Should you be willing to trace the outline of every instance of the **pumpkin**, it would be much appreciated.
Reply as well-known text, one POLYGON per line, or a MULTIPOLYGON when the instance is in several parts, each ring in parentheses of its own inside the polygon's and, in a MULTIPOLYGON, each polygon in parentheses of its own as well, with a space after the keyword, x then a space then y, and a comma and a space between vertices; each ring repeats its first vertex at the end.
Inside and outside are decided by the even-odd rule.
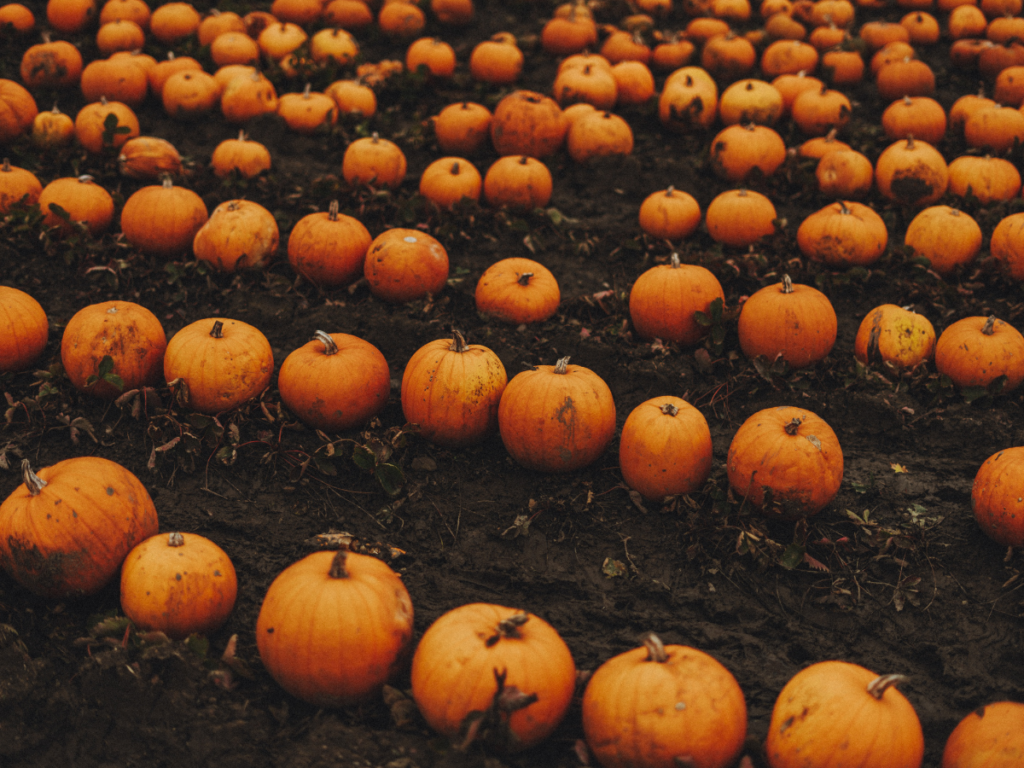
POLYGON ((469 23, 473 19, 475 12, 473 0, 431 0, 430 5, 431 10, 440 23, 447 25, 460 25, 469 23))
POLYGON ((670 264, 655 266, 642 273, 630 290, 629 303, 630 318, 639 337, 646 339, 658 338, 664 341, 687 345, 694 345, 705 336, 709 329, 699 324, 694 315, 699 312, 706 313, 711 303, 718 298, 724 302, 724 293, 718 280, 709 270, 699 265, 681 264, 677 253, 672 253, 670 264))
POLYGON ((856 359, 865 365, 880 362, 887 363, 901 369, 912 369, 921 363, 933 357, 936 337, 932 324, 926 317, 892 304, 884 304, 870 311, 860 325, 854 341, 854 351, 856 359))
POLYGON ((797 149, 798 156, 802 158, 808 158, 821 160, 826 155, 838 150, 848 150, 852 149, 848 144, 836 138, 837 130, 833 128, 823 136, 814 136, 802 142, 797 149))
POLYGON ((210 56, 214 63, 219 67, 231 65, 250 65, 259 61, 261 51, 257 42, 242 31, 227 31, 217 36, 210 44, 210 56))
POLYGON ((224 34, 237 32, 246 33, 246 27, 245 23, 240 15, 231 11, 222 11, 215 8, 210 10, 210 14, 202 19, 197 29, 197 40, 201 46, 209 46, 213 44, 216 38, 224 34))
POLYGON ((560 291, 556 278, 546 267, 536 261, 520 257, 510 257, 499 261, 489 267, 481 276, 475 289, 474 298, 477 311, 485 315, 507 323, 520 324, 544 321, 554 314, 560 303, 560 291))
POLYGON ((364 0, 328 0, 323 9, 323 21, 327 24, 353 31, 367 27, 375 22, 373 12, 364 0))
POLYGON ((712 465, 712 443, 710 431, 706 420, 699 410, 681 398, 670 396, 662 396, 646 400, 631 411, 622 428, 619 449, 619 461, 623 479, 629 487, 651 501, 659 501, 668 496, 693 493, 700 490, 710 474, 712 465))
POLYGON ((959 387, 986 387, 1005 374, 1007 378, 1003 388, 1004 392, 1013 391, 1024 379, 1024 336, 1010 324, 993 317, 970 317, 959 320, 945 329, 938 339, 935 351, 935 365, 938 372, 946 375, 959 387))
POLYGON ((61 112, 55 104, 52 110, 41 112, 34 118, 31 130, 32 142, 41 149, 48 149, 67 146, 75 136, 74 122, 71 117, 61 112))
POLYGON ((145 42, 145 33, 141 26, 132 20, 121 19, 102 24, 96 35, 96 45, 101 54, 108 56, 119 51, 130 51, 142 48, 145 42))
POLYGON ((422 32, 426 24, 426 14, 420 7, 413 3, 407 2, 386 2, 380 7, 377 18, 377 24, 379 28, 387 37, 397 40, 410 40, 422 32))
POLYGON ((763 177, 771 176, 783 163, 787 156, 786 146, 780 135, 768 126, 749 123, 743 125, 730 125, 717 134, 711 142, 710 155, 713 168, 718 175, 730 181, 742 181, 748 178, 756 168, 763 177))
POLYGON ((496 207, 505 207, 517 211, 525 211, 544 207, 549 203, 553 189, 552 174, 542 161, 523 155, 518 157, 510 155, 499 158, 491 165, 484 176, 482 189, 484 198, 489 205, 496 207))
POLYGON ((882 98, 891 102, 904 96, 931 96, 935 91, 935 74, 927 63, 918 59, 905 58, 882 65, 875 75, 875 83, 878 93, 882 98))
POLYGON ((112 461, 97 457, 79 457, 61 461, 34 474, 27 459, 22 461, 23 481, 0 506, 0 566, 20 584, 36 594, 50 598, 64 598, 97 593, 115 576, 128 552, 137 544, 158 531, 157 512, 145 487, 130 471, 112 461))
POLYGON ((611 69, 588 65, 581 68, 577 67, 561 68, 556 76, 553 86, 553 93, 556 100, 562 108, 575 103, 588 103, 600 110, 608 110, 614 107, 618 98, 618 86, 611 69))
POLYGON ((841 129, 850 121, 852 113, 852 104, 847 96, 840 91, 823 87, 819 90, 807 90, 797 96, 792 103, 790 110, 790 116, 804 134, 812 136, 824 136, 834 129, 841 129))
POLYGON ((1024 547, 1024 500, 1021 496, 1018 478, 1024 463, 1024 447, 1011 447, 991 455, 980 467, 975 477, 972 488, 972 508, 975 519, 984 534, 994 542, 1004 547, 1024 547))
POLYGON ((816 69, 820 56, 816 49, 808 43, 797 40, 789 40, 781 39, 770 43, 762 52, 760 61, 761 71, 765 76, 773 78, 783 74, 794 74, 801 71, 812 72, 816 69))
POLYGON ((437 38, 425 38, 418 38, 410 44, 406 52, 405 67, 410 72, 416 72, 423 68, 428 77, 441 78, 451 77, 454 72, 456 64, 456 57, 455 52, 451 45, 437 38))
POLYGON ((258 329, 244 322, 227 319, 208 318, 194 322, 178 331, 167 345, 163 361, 163 376, 168 383, 181 379, 187 386, 189 408, 202 413, 212 415, 232 409, 260 395, 269 385, 274 367, 273 353, 268 340, 258 329))
POLYGON ((220 88, 213 76, 203 71, 184 70, 173 74, 164 82, 161 92, 161 98, 166 113, 173 117, 184 120, 197 118, 212 110, 219 102, 221 94, 220 88))
POLYGON ((279 102, 276 89, 271 81, 257 71, 250 74, 232 78, 223 89, 220 101, 221 111, 226 120, 233 123, 242 123, 264 114, 276 113, 279 102))
POLYGON ((615 79, 618 94, 617 105, 621 106, 637 106, 648 103, 656 93, 655 79, 647 64, 640 61, 627 60, 616 63, 612 68, 612 74, 615 79))
POLYGON ((356 39, 345 29, 335 27, 322 29, 313 35, 309 42, 310 56, 314 62, 323 65, 333 63, 340 67, 350 64, 358 57, 360 51, 356 39))
POLYGON ((730 31, 724 34, 715 35, 708 39, 703 46, 701 56, 701 66, 711 74, 726 81, 734 81, 748 74, 757 63, 757 53, 752 43, 744 37, 730 31))
POLYGON ((518 373, 507 385, 500 401, 498 413, 499 432, 506 449, 517 462, 527 469, 544 472, 570 472, 590 464, 602 454, 614 435, 616 425, 614 400, 608 385, 595 373, 586 367, 568 364, 569 357, 563 357, 554 365, 543 365, 518 373))
POLYGON ((763 356, 770 362, 781 356, 791 368, 803 368, 818 362, 828 355, 836 341, 838 325, 836 314, 828 298, 812 286, 792 283, 788 275, 784 275, 782 282, 762 288, 749 297, 742 306, 737 328, 741 349, 748 358, 763 356))
POLYGON ((183 187, 175 187, 167 177, 161 184, 142 187, 129 196, 122 210, 120 222, 125 239, 134 247, 148 255, 167 257, 178 255, 190 249, 197 233, 208 220, 206 204, 198 194, 183 187))
POLYGON ((489 109, 480 104, 464 101, 446 106, 432 121, 435 137, 441 150, 446 153, 468 155, 479 152, 487 146, 490 138, 490 127, 493 116, 489 109))
POLYGON ((746 249, 762 238, 775 233, 776 210, 770 199, 761 193, 745 189, 725 191, 716 196, 708 206, 705 215, 705 222, 710 236, 716 241, 728 246, 746 249))
POLYGON ((346 706, 368 700, 402 669, 413 633, 413 605, 399 576, 380 560, 367 555, 340 551, 313 553, 282 571, 272 582, 261 605, 256 626, 257 647, 264 667, 288 693, 317 706, 346 706))
POLYGON ((322 10, 322 3, 318 0, 274 0, 269 11, 277 18, 283 21, 290 22, 301 25, 309 24, 315 21, 320 17, 322 10))
POLYGON ((514 37, 507 33, 498 33, 489 39, 476 44, 470 55, 469 66, 470 74, 475 80, 494 85, 510 85, 518 80, 523 68, 524 56, 514 37))
POLYGON ((467 344, 460 331, 453 331, 453 338, 429 342, 414 353, 407 364, 401 381, 401 402, 406 422, 419 425, 419 434, 429 442, 448 447, 462 447, 480 442, 496 430, 498 405, 507 382, 505 369, 497 355, 485 346, 467 344))
POLYGON ((982 232, 980 227, 970 215, 948 206, 930 206, 917 213, 908 225, 903 243, 912 249, 914 256, 928 259, 932 270, 943 276, 951 274, 957 269, 971 264, 980 250, 982 242, 982 232))
POLYGON ((763 409, 749 417, 736 432, 730 445, 727 460, 727 475, 731 489, 753 508, 771 516, 786 519, 799 519, 815 515, 831 501, 839 490, 843 475, 843 455, 837 437, 829 425, 813 412, 790 406, 763 409))
POLYGON ((46 18, 52 28, 64 34, 72 34, 82 31, 96 18, 97 10, 96 0, 48 0, 46 7, 46 18))
POLYGON ((29 206, 37 202, 42 191, 42 185, 36 176, 30 171, 10 165, 9 158, 4 158, 0 168, 0 215, 5 215, 14 205, 19 204, 29 206))
POLYGON ((94 182, 92 176, 84 175, 76 178, 72 177, 54 179, 39 192, 38 202, 45 226, 55 227, 54 233, 59 237, 70 234, 74 229, 74 223, 83 223, 93 237, 98 236, 105 232, 113 218, 114 204, 112 196, 102 187, 94 182), (51 206, 58 206, 66 213, 67 218, 58 214, 51 206))
MULTIPOLYGON (((339 116, 347 116, 362 119, 371 117, 376 113, 377 101, 373 89, 359 81, 343 79, 336 81, 327 87, 325 93, 335 100, 339 116)), ((353 2, 362 2, 362 0, 345 0, 353 2)))
POLYGON ((944 138, 947 126, 947 117, 944 109, 935 99, 924 96, 904 96, 903 98, 893 102, 883 111, 881 119, 883 129, 890 140, 897 140, 912 134, 916 139, 936 145, 944 138))
POLYGON ((166 59, 155 64, 146 71, 151 93, 158 98, 162 95, 163 88, 167 80, 174 74, 184 71, 203 71, 203 67, 198 60, 188 56, 175 56, 174 51, 169 51, 166 59))
POLYGON ((282 363, 278 378, 278 387, 282 402, 305 423, 323 431, 338 432, 361 426, 380 412, 387 403, 390 392, 390 371, 385 358, 375 346, 357 337, 342 333, 328 334, 323 331, 316 331, 312 340, 288 355, 282 363))
POLYGON ((782 689, 773 708, 765 748, 770 768, 803 768, 810 765, 829 765, 839 753, 846 765, 883 765, 887 768, 920 768, 923 759, 924 743, 920 722, 913 707, 894 685, 906 679, 901 675, 879 675, 858 665, 842 661, 823 661, 799 671, 782 689))
POLYGON ((122 57, 117 59, 98 59, 90 62, 82 71, 80 83, 82 93, 87 101, 94 102, 103 99, 124 104, 130 107, 138 107, 146 97, 148 90, 148 79, 145 71, 131 61, 122 57))
POLYGON ((156 384, 160 377, 167 338, 158 319, 151 311, 135 303, 114 300, 86 306, 74 314, 65 327, 61 344, 61 359, 65 372, 75 388, 101 398, 112 399, 132 389, 156 384), (113 363, 112 374, 120 378, 122 386, 117 386, 99 374, 104 357, 110 357, 113 363))
POLYGON ((205 261, 219 271, 233 272, 241 268, 255 268, 263 266, 276 255, 279 243, 279 230, 275 218, 267 209, 255 202, 246 200, 232 200, 219 204, 211 214, 207 222, 196 232, 192 247, 197 259, 205 261))
POLYGON ((271 168, 271 157, 269 151, 263 144, 248 139, 243 130, 236 139, 227 139, 218 144, 211 157, 211 166, 215 174, 220 177, 225 177, 236 171, 243 178, 252 178, 271 168))
POLYGON ((798 95, 806 91, 819 91, 827 85, 821 80, 808 75, 803 71, 795 73, 785 73, 777 76, 771 81, 771 85, 776 88, 783 97, 783 117, 790 114, 792 105, 798 95))
POLYGON ((95 154, 100 154, 106 149, 118 149, 131 138, 139 136, 140 132, 138 119, 133 110, 126 104, 101 98, 100 101, 88 104, 79 111, 75 119, 75 134, 78 141, 86 150, 95 154), (106 119, 112 115, 116 120, 116 129, 128 128, 126 132, 107 133, 106 119))
POLYGON ((734 764, 743 747, 747 728, 747 712, 743 693, 732 674, 716 659, 695 648, 679 645, 664 645, 656 635, 650 633, 645 636, 641 647, 620 654, 602 663, 588 681, 582 703, 582 721, 586 743, 602 768, 675 768, 681 764, 698 768, 725 768, 734 764))
POLYGON ((129 552, 121 568, 120 599, 123 612, 139 630, 162 632, 172 639, 182 640, 192 634, 205 635, 219 628, 227 619, 233 609, 237 593, 237 579, 235 569, 229 557, 218 545, 201 535, 175 532, 168 535, 157 534, 140 543, 129 552))
POLYGON ((21 85, 11 80, 0 79, 0 143, 8 143, 21 134, 29 130, 38 112, 36 103, 30 92, 21 85))
POLYGON ((23 34, 30 32, 35 28, 35 16, 30 9, 19 3, 8 3, 0 7, 0 28, 6 28, 12 30, 16 33, 23 34))
POLYGON ((815 170, 819 191, 825 195, 847 200, 866 196, 870 191, 874 182, 874 168, 870 160, 857 150, 840 148, 827 152, 820 158, 815 170))
POLYGON ((364 273, 372 294, 386 301, 396 303, 406 302, 437 294, 445 287, 448 278, 449 262, 447 251, 437 239, 419 230, 400 228, 393 228, 383 232, 374 239, 369 246, 364 264, 364 273))
MULTIPOLYGON (((578 12, 574 10, 569 15, 564 17, 556 16, 546 21, 541 31, 541 46, 545 52, 552 55, 561 56, 578 53, 597 44, 598 32, 596 24, 589 13, 578 12)), ((583 4, 575 4, 575 8, 580 8, 583 4)))
POLYGON ((696 52, 696 45, 690 40, 674 32, 652 49, 651 64, 652 68, 664 72, 670 72, 688 65, 696 52))
POLYGON ((997 102, 984 96, 983 90, 977 94, 966 94, 958 98, 950 107, 948 117, 948 126, 951 131, 962 136, 966 121, 969 117, 982 109, 995 106, 997 102))
POLYGON ((878 191, 888 199, 904 205, 920 207, 935 203, 946 191, 948 184, 948 167, 941 153, 929 144, 911 137, 891 144, 878 156, 875 168, 875 178, 878 191))
POLYGON ((482 712, 485 719, 483 727, 496 727, 500 746, 513 752, 536 745, 553 732, 568 710, 575 690, 576 670, 570 651, 556 630, 541 618, 519 609, 484 603, 472 603, 450 610, 435 621, 422 636, 412 660, 411 678, 412 696, 423 717, 434 730, 449 738, 454 738, 482 712))
POLYGON ((774 85, 757 79, 745 79, 734 82, 723 91, 719 103, 719 113, 722 123, 726 126, 753 123, 764 126, 774 125, 782 116, 784 109, 784 102, 782 94, 774 85))
POLYGON ((434 161, 426 167, 421 175, 418 194, 442 208, 451 208, 464 199, 478 201, 482 187, 482 179, 478 170, 468 159, 457 157, 445 157, 434 161))
POLYGON ((333 98, 323 93, 312 92, 311 85, 307 83, 302 93, 291 93, 281 96, 278 103, 278 114, 287 124, 290 129, 302 134, 309 135, 325 126, 330 127, 337 122, 337 106, 333 98))
POLYGON ((685 239, 695 232, 701 221, 702 217, 699 205, 694 197, 688 193, 669 186, 668 188, 648 195, 641 204, 638 215, 640 225, 645 234, 655 238, 671 241, 685 239))
POLYGON ((1015 165, 1005 158, 987 156, 961 155, 948 164, 948 191, 962 198, 971 193, 983 206, 995 202, 1007 201, 1017 197, 1021 189, 1021 176, 1015 165))
POLYGON ((99 20, 101 26, 118 20, 128 20, 134 22, 144 29, 148 28, 151 15, 150 7, 143 0, 107 0, 100 11, 99 20))
POLYGON ((83 59, 79 50, 70 42, 63 40, 50 41, 44 38, 44 42, 28 47, 22 56, 20 64, 21 81, 30 89, 71 87, 78 84, 83 68, 83 59))
POLYGON ((310 282, 319 286, 338 286, 351 284, 362 275, 366 253, 373 239, 364 225, 356 218, 339 213, 338 201, 331 201, 328 212, 309 214, 298 221, 293 228, 288 238, 287 249, 288 260, 294 270, 310 282))
POLYGON ((941 768, 1014 768, 1024 762, 1024 703, 1002 701, 981 706, 962 719, 947 739, 942 758, 941 768))
POLYGON ((350 185, 368 185, 391 188, 398 187, 404 179, 407 168, 407 162, 404 154, 397 144, 386 139, 380 138, 375 131, 371 136, 358 139, 350 143, 343 156, 342 175, 350 185))
POLYGON ((600 49, 600 53, 614 65, 627 61, 634 61, 645 64, 651 59, 651 49, 644 41, 642 36, 638 34, 639 30, 627 29, 621 29, 609 32, 600 49))
POLYGON ((196 32, 202 19, 200 14, 191 4, 184 2, 170 2, 159 7, 153 11, 150 17, 150 33, 158 40, 167 46, 171 46, 196 32))
POLYGON ((48 320, 44 310, 33 297, 21 290, 7 286, 0 286, 0 373, 15 372, 27 369, 40 357, 46 346, 49 334, 48 320))
POLYGON ((990 241, 990 252, 1000 269, 1014 280, 1024 279, 1024 212, 1006 215, 997 223, 992 233, 990 241))
POLYGON ((502 98, 495 107, 491 124, 491 136, 494 147, 499 155, 525 155, 540 159, 556 152, 563 145, 569 128, 569 124, 557 102, 553 99, 533 91, 518 90, 502 98))
POLYGON ((658 103, 659 120, 665 126, 676 131, 684 132, 709 128, 717 116, 718 98, 718 89, 715 80, 703 68, 694 66, 684 66, 674 71, 666 78, 658 103))
POLYGON ((856 266, 869 266, 879 259, 888 244, 888 232, 884 221, 871 207, 857 202, 841 200, 805 217, 797 232, 797 244, 803 254, 812 260, 833 268, 846 268, 856 266))
POLYGON ((157 179, 166 174, 173 176, 182 174, 182 162, 181 157, 174 145, 164 139, 148 136, 138 136, 125 142, 118 156, 118 166, 121 174, 137 179, 157 179))

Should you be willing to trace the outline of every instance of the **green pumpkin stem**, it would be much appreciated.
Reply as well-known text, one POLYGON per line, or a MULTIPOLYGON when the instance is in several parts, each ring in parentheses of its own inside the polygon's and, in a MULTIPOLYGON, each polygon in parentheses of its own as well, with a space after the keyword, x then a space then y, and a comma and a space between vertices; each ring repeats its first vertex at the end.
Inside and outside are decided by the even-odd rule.
POLYGON ((451 351, 459 353, 465 353, 469 348, 464 336, 461 332, 453 328, 452 331, 453 339, 448 348, 451 351))
POLYGON ((996 316, 991 314, 986 321, 981 331, 984 335, 989 336, 994 335, 994 327, 996 320, 996 316))
POLYGON ((881 699, 886 689, 898 683, 906 682, 910 679, 906 675, 898 674, 888 674, 876 678, 868 684, 867 691, 876 699, 881 699))
POLYGON ((554 373, 559 374, 567 374, 567 368, 570 358, 571 357, 567 356, 557 360, 554 369, 554 373))
POLYGON ((32 496, 37 496, 48 483, 44 480, 36 475, 32 470, 28 459, 23 459, 21 464, 23 481, 32 496))
POLYGON ((485 643, 486 647, 492 647, 503 638, 520 638, 521 636, 519 629, 529 620, 529 614, 521 610, 511 616, 500 621, 497 626, 495 634, 488 638, 485 643))
POLYGON ((330 356, 338 353, 338 349, 332 337, 327 333, 321 330, 317 330, 314 334, 313 339, 321 342, 325 346, 324 354, 330 356))
POLYGON ((349 573, 345 567, 348 553, 346 550, 339 550, 332 560, 328 576, 333 579, 344 579, 349 577, 349 573))
POLYGON ((214 323, 210 333, 210 337, 219 339, 223 337, 223 322, 217 319, 214 323))
POLYGON ((183 546, 185 542, 183 536, 180 532, 171 532, 168 537, 168 543, 167 541, 169 547, 179 547, 183 546))
POLYGON ((659 663, 666 663, 669 659, 663 643, 657 635, 652 632, 645 634, 642 640, 643 646, 647 648, 648 654, 647 661, 653 661, 659 663))

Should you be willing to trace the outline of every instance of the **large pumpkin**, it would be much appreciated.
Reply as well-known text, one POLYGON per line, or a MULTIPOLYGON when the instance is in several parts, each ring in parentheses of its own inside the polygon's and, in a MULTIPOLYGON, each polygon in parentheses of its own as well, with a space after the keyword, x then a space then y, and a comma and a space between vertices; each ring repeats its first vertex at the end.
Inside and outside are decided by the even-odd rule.
POLYGON ((979 707, 962 719, 950 735, 944 749, 941 768, 1018 768, 1024 764, 1024 703, 1001 701, 979 707))
POLYGON ((576 669, 571 653, 556 630, 539 617, 524 611, 492 604, 474 603, 455 608, 438 618, 422 636, 413 658, 411 676, 412 695, 421 713, 433 729, 450 738, 458 736, 467 718, 475 713, 489 715, 498 721, 486 723, 502 732, 504 747, 510 751, 527 748, 540 742, 555 729, 569 708, 576 685, 576 669))
POLYGON ((287 692, 317 706, 344 706, 364 701, 379 691, 403 666, 413 631, 413 607, 407 591, 399 576, 380 560, 366 555, 340 551, 314 553, 286 568, 271 584, 261 606, 256 627, 257 648, 265 668, 287 692))
POLYGON ((730 445, 727 460, 728 481, 734 492, 753 508, 788 519, 813 516, 828 504, 838 491, 843 477, 843 455, 836 434, 825 421, 812 412, 791 405, 760 410, 747 419, 736 433, 730 445))
POLYGON ((772 713, 765 749, 770 768, 807 768, 811 766, 877 766, 887 768, 919 768, 922 762, 924 747, 921 725, 913 707, 893 684, 903 679, 900 675, 880 676, 858 665, 841 661, 825 661, 810 666, 795 675, 780 692, 772 713))
POLYGON ((428 441, 446 446, 459 447, 479 442, 496 430, 499 401, 507 383, 506 371, 498 356, 486 346, 467 343, 460 332, 453 330, 453 338, 429 342, 414 353, 404 371, 401 388, 402 409, 407 422, 419 425, 420 434, 428 441))
POLYGON ((493 145, 499 155, 525 155, 539 159, 554 153, 562 146, 569 128, 569 122, 554 99, 533 91, 519 90, 504 97, 495 108, 490 128, 493 145))
POLYGON ((518 374, 508 383, 501 398, 498 413, 499 432, 507 450, 517 462, 528 469, 547 472, 566 472, 575 470, 594 462, 604 451, 614 434, 616 421, 615 406, 611 391, 598 375, 585 367, 569 364, 566 356, 553 365, 542 365, 518 374))
POLYGON ((986 387, 1000 377, 1006 375, 1003 392, 1012 391, 1024 381, 1024 336, 1010 324, 991 316, 987 318, 981 316, 964 318, 947 327, 939 337, 935 350, 935 365, 939 373, 945 374, 959 387, 986 387))
POLYGON ((27 460, 22 461, 23 482, 0 506, 0 565, 21 585, 44 597, 63 598, 96 593, 115 576, 127 554, 136 544, 158 532, 157 512, 146 489, 130 471, 112 461, 97 457, 79 457, 66 460, 33 473, 27 460))
POLYGON ((984 533, 997 544, 1008 547, 1024 547, 1024 502, 1020 490, 1021 486, 1020 477, 1024 469, 1024 447, 1011 447, 994 453, 979 468, 972 486, 972 507, 975 518, 984 533))
POLYGON ((698 768, 724 768, 733 765, 743 746, 747 727, 747 712, 743 693, 732 674, 716 659, 697 649, 680 645, 665 645, 652 633, 644 638, 643 646, 620 654, 604 662, 589 679, 582 703, 583 730, 590 750, 603 768, 677 768, 682 765, 698 768))

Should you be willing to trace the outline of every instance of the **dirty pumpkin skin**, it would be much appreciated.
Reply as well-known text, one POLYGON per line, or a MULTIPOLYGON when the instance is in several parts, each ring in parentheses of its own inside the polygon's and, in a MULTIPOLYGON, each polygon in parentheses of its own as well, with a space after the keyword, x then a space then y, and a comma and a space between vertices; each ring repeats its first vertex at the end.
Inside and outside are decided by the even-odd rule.
POLYGON ((582 366, 569 365, 567 356, 553 365, 542 365, 516 375, 507 385, 500 401, 498 412, 499 431, 505 447, 515 460, 525 468, 545 472, 569 472, 590 464, 601 455, 614 435, 616 419, 613 396, 606 383, 594 372, 582 366))
POLYGON ((936 339, 935 331, 930 321, 925 317, 893 304, 886 304, 873 309, 862 322, 855 339, 854 350, 856 359, 865 365, 878 362, 886 362, 903 369, 911 369, 920 363, 933 357, 936 339))

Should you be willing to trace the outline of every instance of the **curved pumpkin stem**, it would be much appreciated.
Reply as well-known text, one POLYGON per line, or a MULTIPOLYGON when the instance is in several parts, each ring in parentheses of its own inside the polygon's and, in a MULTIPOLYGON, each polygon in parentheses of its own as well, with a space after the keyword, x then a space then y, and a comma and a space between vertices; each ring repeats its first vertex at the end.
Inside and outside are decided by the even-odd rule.
POLYGON ((217 319, 214 323, 210 333, 210 337, 215 338, 223 338, 223 322, 217 319))
POLYGON ((77 180, 81 183, 89 183, 93 182, 94 178, 93 176, 86 174, 79 176, 77 180))
POLYGON ((905 682, 909 680, 908 676, 900 674, 890 674, 878 677, 869 683, 866 691, 876 699, 881 699, 886 689, 898 683, 905 682))
POLYGON ((784 274, 782 280, 782 293, 787 294, 793 293, 794 291, 793 285, 791 279, 788 274, 784 274))
POLYGON ((167 541, 169 547, 180 547, 184 545, 184 540, 183 535, 179 532, 171 532, 168 537, 168 543, 167 541))
POLYGON ((448 348, 451 351, 459 353, 465 353, 470 348, 461 332, 453 328, 452 330, 453 340, 451 344, 448 348))
POLYGON ((28 459, 23 459, 21 464, 23 481, 32 496, 38 496, 42 489, 48 485, 46 481, 36 475, 32 470, 28 459))
POLYGON ((327 333, 321 330, 314 331, 313 339, 321 342, 325 346, 324 354, 330 356, 338 353, 338 349, 332 337, 327 333))
POLYGON ((906 141, 906 150, 912 150, 916 148, 914 143, 914 139, 912 134, 908 133, 906 141))
POLYGON ((665 403, 660 406, 660 410, 663 414, 668 415, 673 417, 677 415, 680 409, 674 404, 669 402, 670 403, 665 403))
POLYGON ((995 315, 988 316, 988 318, 981 331, 985 335, 990 336, 994 334, 994 325, 997 319, 995 315))
POLYGON ((350 577, 346 568, 347 550, 339 550, 332 560, 328 576, 333 579, 344 579, 350 577))
POLYGON ((521 610, 509 617, 500 621, 497 626, 495 634, 488 638, 485 642, 486 647, 492 647, 503 638, 520 638, 521 636, 519 629, 529 620, 529 614, 521 610))
POLYGON ((802 423, 802 419, 795 417, 784 427, 784 431, 789 435, 796 435, 800 426, 802 423))
POLYGON ((302 98, 307 100, 311 98, 311 83, 306 83, 303 90, 302 94, 302 98))
POLYGON ((567 368, 570 357, 566 356, 557 360, 554 369, 554 373, 559 374, 567 374, 567 368))
POLYGON ((521 274, 517 280, 520 285, 527 286, 530 280, 535 274, 531 272, 527 272, 521 274))
POLYGON ((339 204, 338 200, 332 200, 329 206, 328 217, 330 221, 337 221, 339 213, 339 204))
POLYGON ((839 200, 838 203, 840 207, 839 213, 842 215, 849 215, 851 212, 847 206, 846 207, 845 201, 839 200))
POLYGON ((657 635, 652 632, 645 634, 642 640, 643 646, 647 648, 648 654, 647 661, 653 661, 659 663, 666 663, 669 659, 663 643, 657 635))

